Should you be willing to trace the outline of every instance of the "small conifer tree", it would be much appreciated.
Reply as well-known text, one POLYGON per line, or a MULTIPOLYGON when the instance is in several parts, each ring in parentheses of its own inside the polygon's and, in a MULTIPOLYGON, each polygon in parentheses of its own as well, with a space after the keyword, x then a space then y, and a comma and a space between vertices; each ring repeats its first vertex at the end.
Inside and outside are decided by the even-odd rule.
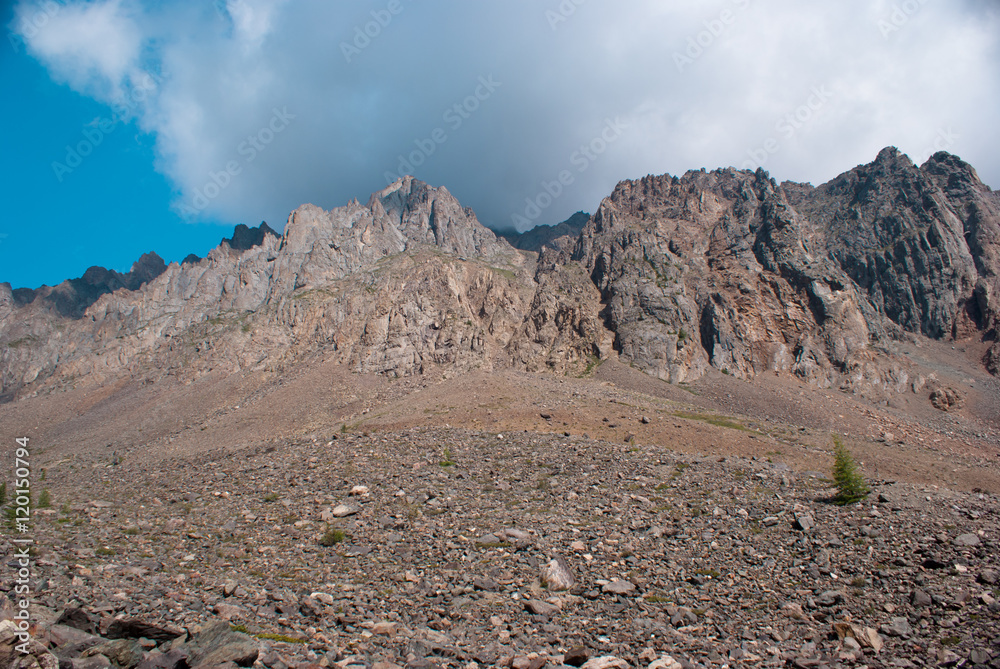
POLYGON ((833 478, 837 488, 837 493, 833 501, 841 505, 847 505, 859 502, 867 497, 870 492, 870 488, 865 481, 857 465, 846 446, 835 435, 834 440, 835 447, 834 454, 833 478))

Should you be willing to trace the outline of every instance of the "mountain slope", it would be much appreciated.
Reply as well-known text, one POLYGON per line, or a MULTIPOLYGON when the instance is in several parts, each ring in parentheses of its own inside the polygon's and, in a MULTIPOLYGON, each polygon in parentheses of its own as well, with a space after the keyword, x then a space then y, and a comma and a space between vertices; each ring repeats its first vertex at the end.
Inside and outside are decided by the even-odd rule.
MULTIPOLYGON (((401 376, 424 372, 437 365, 452 372, 510 364, 511 358, 560 370, 585 363, 596 351, 596 341, 571 341, 543 323, 556 321, 564 298, 536 301, 533 263, 485 227, 444 188, 434 188, 408 177, 375 194, 365 206, 355 201, 329 212, 305 204, 290 215, 283 236, 245 231, 222 243, 204 259, 168 266, 138 289, 102 294, 81 313, 66 314, 35 304, 19 304, 7 284, 0 285, 0 340, 5 344, 0 365, 3 397, 11 398, 26 384, 101 383, 125 374, 152 380, 169 375, 191 380, 212 370, 279 370, 319 350, 358 371, 401 376), (257 245, 233 243, 237 238, 251 238, 257 245), (553 357, 549 351, 558 339, 561 353, 553 357)), ((598 315, 596 292, 577 289, 565 295, 580 331, 609 342, 598 315), (580 292, 587 293, 588 308, 578 308, 580 292)))
POLYGON ((819 187, 771 180, 766 173, 726 169, 622 181, 586 222, 573 243, 565 236, 526 255, 486 228, 446 190, 406 177, 370 197, 330 211, 306 204, 292 213, 280 238, 268 228, 241 228, 206 257, 167 266, 156 256, 145 256, 128 275, 94 271, 83 279, 27 293, 0 283, 0 396, 7 398, 69 383, 101 383, 124 376, 154 381, 168 375, 190 380, 212 371, 262 370, 275 373, 316 354, 360 372, 402 377, 436 370, 450 374, 507 367, 581 374, 612 353, 647 373, 673 383, 697 379, 712 366, 742 379, 761 374, 793 375, 821 387, 839 387, 879 399, 934 384, 931 373, 892 352, 894 341, 924 337, 988 342, 984 363, 997 374, 1000 318, 1000 197, 981 183, 971 167, 947 153, 936 154, 920 168, 890 147, 868 165, 860 166, 819 187))

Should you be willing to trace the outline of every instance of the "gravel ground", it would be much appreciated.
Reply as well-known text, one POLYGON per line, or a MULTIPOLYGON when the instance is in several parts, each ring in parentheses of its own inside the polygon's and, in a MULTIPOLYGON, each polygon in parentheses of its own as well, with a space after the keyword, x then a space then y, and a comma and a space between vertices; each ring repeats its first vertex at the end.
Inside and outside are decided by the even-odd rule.
MULTIPOLYGON (((504 433, 433 427, 367 434, 348 431, 324 439, 290 441, 160 461, 76 455, 46 469, 52 507, 36 510, 33 588, 38 637, 66 656, 77 652, 49 633, 58 614, 76 608, 106 637, 114 619, 173 626, 179 641, 136 640, 148 667, 168 666, 166 650, 224 620, 255 636, 257 667, 353 666, 580 666, 658 666, 1000 666, 999 516, 997 496, 877 480, 867 502, 844 508, 827 502, 832 490, 821 472, 796 472, 775 458, 699 457, 664 448, 531 432, 504 433)), ((13 564, 15 547, 4 533, 5 564, 13 564)), ((12 568, 0 586, 11 595, 15 585, 12 568)), ((64 666, 83 667, 84 660, 64 658, 64 666)), ((2 618, 12 616, 13 602, 5 601, 2 618)))

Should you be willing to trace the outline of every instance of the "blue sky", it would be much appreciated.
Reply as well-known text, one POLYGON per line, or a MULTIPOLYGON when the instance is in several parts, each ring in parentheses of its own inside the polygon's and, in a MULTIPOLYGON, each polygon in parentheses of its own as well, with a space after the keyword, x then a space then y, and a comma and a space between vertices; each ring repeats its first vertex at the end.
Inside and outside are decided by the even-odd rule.
POLYGON ((600 0, 337 0, 176 0, 24 0, 3 4, 0 73, 3 91, 0 173, 5 206, 0 222, 0 281, 32 287, 78 276, 95 263, 124 272, 146 250, 175 262, 192 252, 203 255, 238 223, 266 221, 280 231, 290 210, 307 202, 330 208, 367 196, 404 171, 450 190, 486 224, 498 229, 559 222, 580 209, 592 211, 620 179, 722 166, 765 167, 775 178, 821 183, 895 145, 921 163, 935 148, 947 149, 973 164, 986 184, 1000 188, 1000 12, 995 0, 805 3, 794 0, 634 0, 626 4, 600 0))

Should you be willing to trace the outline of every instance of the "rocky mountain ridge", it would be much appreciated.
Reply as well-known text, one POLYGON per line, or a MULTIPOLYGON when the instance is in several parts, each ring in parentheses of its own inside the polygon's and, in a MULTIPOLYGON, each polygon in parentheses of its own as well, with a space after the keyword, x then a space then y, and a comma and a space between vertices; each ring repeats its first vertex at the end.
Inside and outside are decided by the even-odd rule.
POLYGON ((990 344, 983 363, 996 375, 1000 361, 1000 278, 1000 196, 981 183, 972 168, 953 155, 938 152, 919 168, 893 148, 822 186, 775 182, 765 173, 723 169, 622 181, 575 237, 541 242, 538 253, 518 250, 483 225, 447 191, 407 177, 370 197, 330 211, 306 204, 291 214, 281 237, 268 228, 242 229, 203 258, 168 265, 148 254, 126 275, 109 272, 28 293, 0 283, 0 396, 6 399, 67 383, 100 383, 127 375, 152 381, 168 374, 189 380, 213 370, 277 372, 309 354, 337 360, 358 372, 403 376, 437 370, 447 374, 506 367, 580 374, 612 354, 652 375, 675 383, 696 379, 712 366, 743 379, 764 373, 793 374, 820 387, 838 387, 876 397, 924 389, 933 377, 890 351, 894 340, 917 337, 962 339, 990 344))

